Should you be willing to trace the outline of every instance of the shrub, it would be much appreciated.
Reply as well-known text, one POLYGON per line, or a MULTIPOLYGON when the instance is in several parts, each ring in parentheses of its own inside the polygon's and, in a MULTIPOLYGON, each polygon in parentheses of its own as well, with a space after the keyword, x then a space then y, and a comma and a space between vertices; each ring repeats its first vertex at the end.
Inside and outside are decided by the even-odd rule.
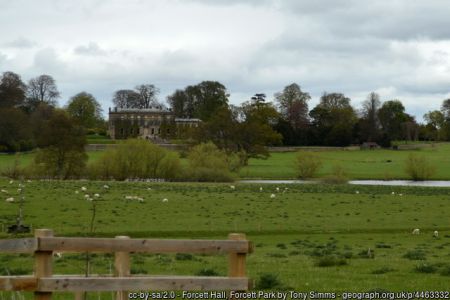
POLYGON ((320 158, 316 155, 312 153, 308 152, 299 152, 296 157, 295 167, 297 172, 297 176, 302 179, 304 179, 313 178, 322 164, 320 158))
POLYGON ((13 163, 4 168, 1 172, 1 175, 12 179, 17 179, 23 176, 25 172, 24 168, 20 167, 20 163, 17 154, 16 155, 13 163))
POLYGON ((442 269, 441 268, 440 275, 445 276, 450 276, 450 265, 445 265, 442 269))
POLYGON ((327 184, 343 184, 347 183, 348 180, 346 171, 344 169, 341 165, 334 165, 332 170, 331 174, 325 177, 322 181, 327 184))
POLYGON ((276 274, 269 273, 265 273, 261 275, 257 281, 255 286, 256 290, 266 290, 279 289, 283 286, 281 282, 276 274))
POLYGON ((233 181, 233 177, 232 170, 235 169, 237 158, 231 158, 224 152, 220 150, 211 142, 200 144, 192 148, 188 155, 189 168, 186 173, 186 177, 195 181, 207 181, 222 182, 233 181))
POLYGON ((194 275, 199 276, 217 276, 220 274, 217 272, 213 269, 212 269, 205 268, 200 270, 194 275))
POLYGON ((316 263, 315 265, 319 267, 340 266, 348 264, 346 260, 342 258, 337 257, 333 255, 328 255, 330 256, 325 256, 320 258, 316 263))
POLYGON ((177 260, 181 261, 185 261, 194 260, 194 256, 192 254, 186 253, 176 253, 175 258, 177 260))
POLYGON ((415 154, 410 154, 407 159, 405 165, 405 169, 406 173, 412 180, 417 181, 427 180, 434 174, 436 170, 435 166, 431 165, 425 156, 419 156, 415 154))
POLYGON ((80 151, 75 149, 71 150, 61 151, 57 147, 51 146, 46 148, 42 149, 37 152, 33 163, 26 170, 30 177, 67 179, 72 178, 78 178, 85 174, 86 163, 88 159, 88 157, 84 150, 80 151))
POLYGON ((383 267, 379 269, 377 269, 371 272, 371 274, 379 275, 395 271, 395 269, 388 267, 383 267))
POLYGON ((421 273, 435 273, 437 271, 437 267, 434 265, 429 264, 425 263, 421 263, 415 267, 415 271, 421 273))
POLYGON ((106 151, 102 157, 90 165, 89 172, 90 177, 98 179, 109 179, 113 178, 117 180, 123 180, 129 178, 153 178, 174 179, 180 176, 181 170, 181 165, 179 157, 177 153, 169 151, 146 140, 134 139, 130 139, 120 144, 116 148, 106 151))
POLYGON ((424 251, 422 250, 416 249, 418 250, 411 250, 404 254, 403 257, 412 260, 426 260, 426 255, 424 251))

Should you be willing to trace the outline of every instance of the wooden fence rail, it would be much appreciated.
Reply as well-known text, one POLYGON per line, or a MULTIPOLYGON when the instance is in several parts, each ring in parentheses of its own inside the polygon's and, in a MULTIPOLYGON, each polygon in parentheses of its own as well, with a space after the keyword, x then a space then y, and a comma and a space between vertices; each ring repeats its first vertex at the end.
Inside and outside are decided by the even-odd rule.
POLYGON ((192 240, 134 239, 124 236, 119 236, 115 238, 78 238, 54 237, 51 229, 37 229, 34 238, 0 240, 0 253, 34 253, 35 261, 34 272, 33 276, 0 276, 0 291, 34 291, 35 299, 44 300, 51 299, 53 292, 74 292, 76 299, 81 299, 80 292, 97 291, 112 291, 117 292, 116 299, 127 299, 127 291, 133 291, 202 290, 248 290, 252 285, 251 281, 246 276, 246 255, 253 251, 252 243, 246 239, 244 234, 231 233, 227 240, 192 240), (229 254, 229 268, 228 277, 184 276, 131 276, 130 271, 130 253, 149 253, 188 253, 229 254), (88 277, 72 275, 53 275, 52 266, 53 252, 110 252, 115 254, 114 263, 114 277, 108 276, 102 276, 88 277))

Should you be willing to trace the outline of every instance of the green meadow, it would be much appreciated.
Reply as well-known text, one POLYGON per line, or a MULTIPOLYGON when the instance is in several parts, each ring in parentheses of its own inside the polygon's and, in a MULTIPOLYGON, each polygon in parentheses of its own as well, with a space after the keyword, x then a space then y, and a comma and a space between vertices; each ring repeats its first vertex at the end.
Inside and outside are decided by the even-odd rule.
MULTIPOLYGON (((317 176, 322 177, 330 174, 334 166, 338 165, 342 166, 350 179, 380 179, 384 180, 393 179, 407 179, 405 172, 405 162, 408 156, 412 153, 425 156, 431 164, 436 167, 436 173, 430 178, 434 180, 446 180, 450 179, 450 143, 443 143, 416 150, 336 150, 316 151, 322 162, 322 166, 318 172, 317 176)), ((239 176, 244 179, 292 179, 296 177, 295 168, 295 157, 300 152, 272 152, 268 159, 249 159, 249 165, 241 169, 239 176)), ((0 157, 0 170, 12 165, 16 158, 16 155, 1 154, 0 157)), ((34 153, 27 153, 25 154, 19 154, 17 158, 24 167, 32 161, 34 153)), ((90 151, 88 154, 90 162, 94 161, 100 157, 103 153, 102 151, 90 151)))
MULTIPOLYGON (((88 236, 93 203, 85 199, 85 194, 99 194, 96 202, 95 236, 128 235, 132 237, 226 239, 229 232, 244 232, 255 245, 255 252, 249 256, 247 261, 248 275, 256 281, 258 288, 329 292, 386 290, 391 291, 414 290, 447 290, 450 277, 450 224, 448 220, 450 188, 389 187, 309 184, 305 185, 261 185, 237 184, 234 189, 228 184, 157 183, 76 181, 33 181, 25 183, 24 222, 34 228, 52 228, 58 236, 88 236), (125 196, 137 196, 144 201, 127 200, 125 196), (410 234, 415 227, 421 230, 420 236, 410 234), (439 231, 439 237, 432 237, 435 230, 439 231), (264 278, 272 278, 268 285, 264 278)), ((132 274, 226 275, 227 260, 225 256, 174 254, 134 254, 132 260, 132 274)), ((17 197, 18 181, 0 180, 1 195, 0 212, 1 238, 12 237, 3 231, 7 225, 14 223, 18 210, 18 202, 5 202, 6 197, 17 197)), ((31 256, 2 254, 0 258, 0 274, 31 274, 33 265, 31 256)), ((60 258, 54 258, 54 272, 60 274, 84 274, 84 256, 80 254, 65 254, 60 258)), ((92 255, 92 273, 111 273, 112 255, 92 255)), ((111 299, 111 293, 92 295, 92 299, 111 299)), ((9 295, 0 291, 0 298, 9 295)), ((68 299, 63 294, 56 299, 68 299)))
MULTIPOLYGON (((450 143, 443 143, 418 150, 387 150, 383 149, 375 150, 327 150, 314 152, 321 158, 322 166, 318 172, 317 176, 322 177, 330 174, 334 166, 339 165, 344 169, 350 179, 408 179, 405 173, 405 162, 407 158, 411 153, 425 156, 431 164, 436 167, 436 173, 430 178, 436 180, 441 180, 450 179, 450 143)), ((243 168, 240 172, 240 178, 283 179, 288 179, 295 178, 295 157, 300 152, 272 152, 270 157, 266 160, 260 159, 250 159, 248 166, 243 168)))

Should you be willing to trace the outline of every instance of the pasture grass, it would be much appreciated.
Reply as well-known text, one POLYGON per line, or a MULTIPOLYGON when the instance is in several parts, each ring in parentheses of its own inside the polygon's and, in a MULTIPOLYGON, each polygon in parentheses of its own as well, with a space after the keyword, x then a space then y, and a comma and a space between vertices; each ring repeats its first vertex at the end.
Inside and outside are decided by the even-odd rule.
MULTIPOLYGON (((436 172, 429 178, 432 180, 450 180, 450 143, 440 143, 430 147, 417 150, 334 150, 318 151, 315 153, 322 163, 321 167, 316 174, 317 177, 326 177, 333 174, 333 170, 337 164, 344 170, 348 179, 379 179, 383 180, 402 179, 409 179, 405 171, 405 164, 408 157, 412 153, 421 156, 425 156, 432 166, 436 166, 436 172)), ((249 159, 249 165, 240 170, 239 175, 241 179, 293 179, 297 177, 295 167, 296 157, 298 152, 272 152, 268 159, 249 159)), ((13 164, 15 159, 15 155, 0 154, 0 171, 13 164)), ((34 156, 33 152, 19 154, 18 158, 22 166, 28 165, 32 160, 34 156)), ((103 151, 88 151, 89 163, 97 160, 103 153, 103 151)), ((186 160, 182 158, 182 164, 186 165, 186 160)))
MULTIPOLYGON (((425 156, 432 166, 436 166, 436 172, 429 178, 433 180, 441 180, 450 179, 450 143, 441 143, 427 148, 423 148, 419 150, 388 150, 384 149, 372 150, 335 150, 317 151, 315 153, 322 163, 322 167, 318 171, 316 177, 324 177, 332 174, 334 166, 339 165, 344 169, 349 179, 378 179, 382 180, 401 179, 409 179, 405 171, 405 163, 409 155, 413 153, 421 156, 425 156)), ((298 152, 272 152, 270 157, 266 160, 260 159, 249 159, 249 165, 241 169, 240 176, 242 178, 254 179, 258 178, 265 179, 292 179, 297 177, 295 169, 295 160, 298 152)))
MULTIPOLYGON (((112 237, 119 235, 142 237, 225 239, 230 232, 244 232, 255 245, 255 252, 248 257, 248 275, 264 284, 281 283, 277 288, 328 292, 383 290, 395 291, 408 290, 448 290, 450 262, 450 227, 448 223, 450 188, 437 188, 313 185, 264 185, 261 193, 259 185, 235 184, 235 190, 226 184, 148 183, 77 181, 33 181, 25 184, 25 223, 35 228, 52 228, 58 236, 87 236, 92 203, 85 200, 84 194, 99 193, 94 235, 112 237), (125 196, 139 196, 145 201, 125 200, 125 196), (411 235, 413 228, 420 228, 421 235, 411 235), (433 238, 433 230, 439 230, 439 238, 433 238), (433 272, 428 272, 424 264, 433 266, 433 272), (86 192, 81 191, 82 186, 87 188, 86 192), (103 188, 106 183, 110 188, 103 188)), ((200 274, 227 275, 227 256, 172 254, 133 254, 132 272, 136 274, 166 274, 189 275, 200 274)), ((8 180, 0 179, 0 188, 9 192, 0 195, 0 238, 12 237, 3 231, 7 225, 14 223, 19 203, 6 203, 3 198, 17 196, 18 180, 10 184, 8 180)), ((31 274, 33 265, 31 255, 0 254, 0 274, 31 274)), ((54 273, 79 274, 84 273, 84 256, 80 254, 64 254, 62 258, 55 258, 54 273)), ((93 254, 92 272, 109 274, 112 270, 113 256, 93 254)), ((100 299, 111 299, 111 293, 100 294, 100 299)), ((99 295, 93 294, 91 299, 98 299, 99 295)), ((63 294, 54 299, 66 299, 63 294)))

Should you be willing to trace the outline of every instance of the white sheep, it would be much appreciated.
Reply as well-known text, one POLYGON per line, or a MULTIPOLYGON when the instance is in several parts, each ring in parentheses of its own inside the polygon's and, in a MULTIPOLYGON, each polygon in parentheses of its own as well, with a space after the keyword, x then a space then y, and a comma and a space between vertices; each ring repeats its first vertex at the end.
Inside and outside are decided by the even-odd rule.
POLYGON ((412 233, 414 235, 419 235, 420 233, 420 229, 417 228, 413 230, 412 233))
POLYGON ((355 194, 357 194, 361 193, 357 190, 356 192, 355 190, 355 194))
POLYGON ((84 187, 81 187, 82 192, 83 191, 87 191, 87 188, 83 186, 84 187))
POLYGON ((60 258, 62 258, 62 253, 60 252, 53 252, 53 257, 60 258))
POLYGON ((161 201, 165 203, 169 201, 167 200, 169 199, 165 198, 161 201))
POLYGON ((108 185, 104 185, 103 188, 105 189, 109 189, 109 186, 108 185))
POLYGON ((276 196, 276 195, 272 193, 270 196, 270 198, 275 198, 276 196))
POLYGON ((261 188, 260 186, 259 191, 262 192, 263 190, 262 186, 261 188))
POLYGON ((438 239, 439 235, 438 231, 434 231, 433 235, 436 239, 437 237, 438 239))
POLYGON ((1 189, 1 192, 4 193, 8 194, 8 191, 4 189, 1 189))
POLYGON ((395 195, 395 192, 390 193, 393 195, 395 195))
POLYGON ((79 191, 77 190, 76 189, 75 194, 79 194, 79 191))
POLYGON ((14 198, 12 197, 8 198, 7 197, 6 202, 12 203, 13 201, 14 203, 14 198))
POLYGON ((99 198, 101 196, 97 193, 93 195, 95 196, 93 197, 99 198))
POLYGON ((277 186, 276 191, 279 192, 280 190, 279 186, 278 188, 277 186))
POLYGON ((230 185, 230 187, 233 191, 235 188, 235 186, 234 185, 230 185))
POLYGON ((90 198, 90 195, 89 194, 85 194, 84 197, 86 198, 90 198))

